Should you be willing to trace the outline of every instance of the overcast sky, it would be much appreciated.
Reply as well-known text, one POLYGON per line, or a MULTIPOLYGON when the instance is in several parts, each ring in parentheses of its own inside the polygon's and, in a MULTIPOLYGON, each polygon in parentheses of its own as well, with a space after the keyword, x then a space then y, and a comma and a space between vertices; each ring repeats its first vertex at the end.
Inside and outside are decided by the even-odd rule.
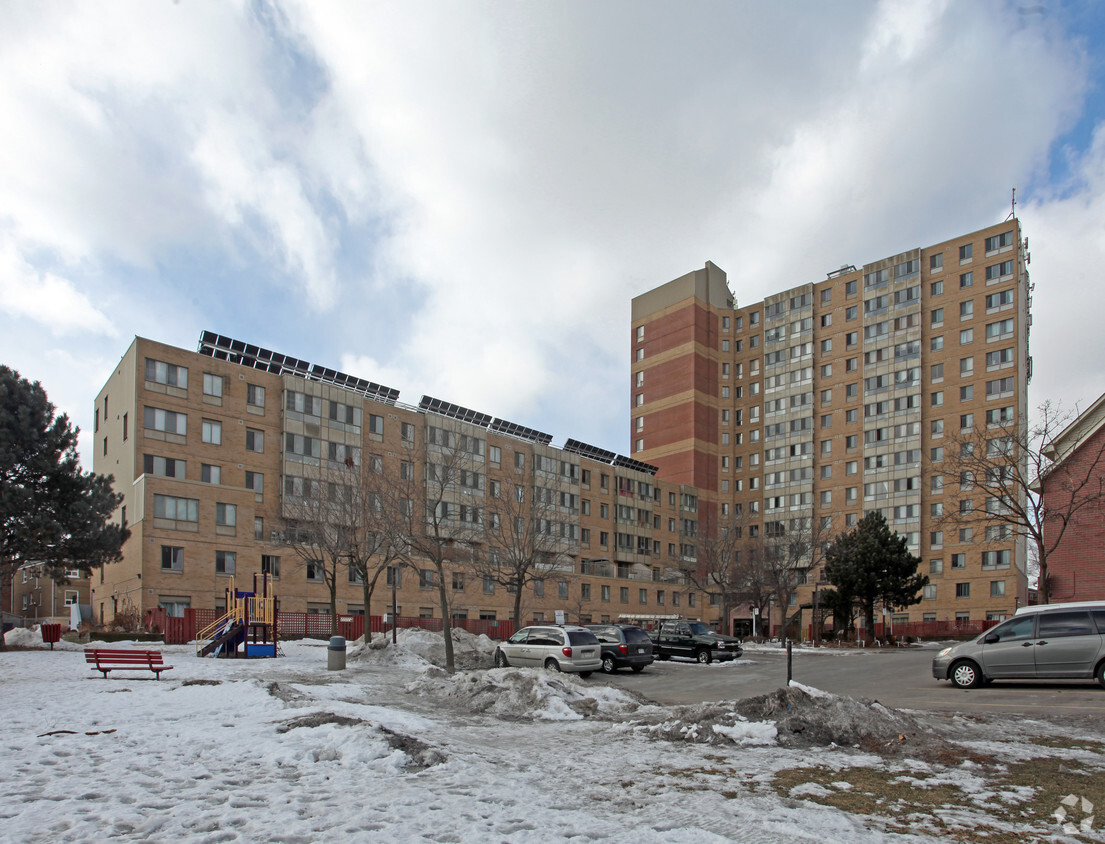
POLYGON ((857 265, 993 224, 1008 216, 1013 187, 1032 256, 1035 373, 1029 399, 1085 407, 1105 391, 1105 4, 1092 2, 572 2, 290 3, 204 2, 8 2, 0 12, 0 359, 42 385, 81 428, 87 463, 94 398, 135 335, 194 349, 204 328, 397 388, 408 405, 426 394, 548 432, 559 445, 569 437, 628 454, 631 297, 712 261, 724 268, 741 303, 857 265))

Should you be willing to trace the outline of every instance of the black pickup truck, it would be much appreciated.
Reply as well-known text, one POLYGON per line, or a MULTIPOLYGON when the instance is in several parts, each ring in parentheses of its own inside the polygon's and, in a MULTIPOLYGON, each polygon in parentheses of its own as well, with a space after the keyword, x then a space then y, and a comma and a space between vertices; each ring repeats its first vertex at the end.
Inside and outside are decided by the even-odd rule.
POLYGON ((654 653, 663 661, 672 657, 682 657, 693 658, 704 665, 716 660, 722 661, 736 659, 742 656, 743 650, 739 639, 714 632, 703 622, 677 620, 661 622, 659 626, 649 631, 649 636, 652 640, 654 653))

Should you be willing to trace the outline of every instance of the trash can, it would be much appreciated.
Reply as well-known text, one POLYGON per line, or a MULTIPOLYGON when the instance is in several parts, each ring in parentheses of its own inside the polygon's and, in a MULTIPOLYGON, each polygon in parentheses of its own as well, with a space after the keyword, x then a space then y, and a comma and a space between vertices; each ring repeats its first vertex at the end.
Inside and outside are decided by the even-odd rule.
POLYGON ((344 670, 346 667, 346 639, 341 636, 332 636, 330 640, 328 648, 328 670, 344 670))
POLYGON ((42 623, 40 630, 43 642, 49 644, 52 651, 55 642, 59 642, 61 638, 61 625, 56 623, 42 623))

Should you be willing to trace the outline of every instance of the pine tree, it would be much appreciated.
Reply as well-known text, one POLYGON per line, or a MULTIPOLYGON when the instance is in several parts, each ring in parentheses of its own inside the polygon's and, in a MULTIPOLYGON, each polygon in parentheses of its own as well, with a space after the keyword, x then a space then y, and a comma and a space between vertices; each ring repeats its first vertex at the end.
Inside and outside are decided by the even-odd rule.
POLYGON ((865 516, 852 531, 839 536, 826 551, 826 576, 841 595, 850 595, 863 612, 868 638, 873 634, 876 603, 891 609, 909 606, 921 602, 923 589, 929 578, 916 572, 921 559, 909 553, 905 538, 891 531, 883 515, 876 511, 865 516))
POLYGON ((126 528, 108 521, 123 499, 112 490, 113 477, 82 471, 76 448, 79 430, 71 427, 65 414, 58 416, 39 382, 29 382, 9 367, 0 365, 0 575, 6 579, 20 566, 30 563, 41 566, 46 575, 64 582, 66 570, 76 569, 85 573, 122 558, 121 546, 131 533, 126 528))

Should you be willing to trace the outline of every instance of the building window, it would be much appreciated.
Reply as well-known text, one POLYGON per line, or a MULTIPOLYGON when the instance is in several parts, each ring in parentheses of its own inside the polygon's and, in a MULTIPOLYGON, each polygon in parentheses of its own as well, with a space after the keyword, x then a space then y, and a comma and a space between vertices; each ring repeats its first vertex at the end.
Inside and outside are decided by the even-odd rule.
POLYGON ((216 375, 209 373, 204 373, 203 378, 203 394, 209 396, 221 398, 223 394, 224 380, 222 376, 216 375))
POLYGON ((204 419, 202 423, 202 442, 212 444, 221 444, 221 423, 217 421, 204 419))
POLYGON ((216 503, 216 524, 220 526, 226 526, 231 527, 236 526, 236 505, 228 503, 216 503))
POLYGON ((422 589, 430 589, 434 587, 436 583, 436 572, 432 569, 419 569, 419 587, 422 589))
POLYGON ((970 598, 970 582, 961 582, 956 584, 956 598, 960 599, 970 598))
POLYGON ((246 429, 245 447, 247 451, 258 453, 264 453, 264 431, 255 429, 246 429))
MULTIPOLYGON (((187 389, 188 383, 188 372, 187 368, 147 358, 145 362, 145 380, 182 389, 187 389)), ((107 412, 105 407, 105 422, 107 417, 107 412)))
POLYGON ((201 464, 201 479, 204 483, 217 484, 221 484, 221 467, 216 465, 201 464))
POLYGON ((180 413, 147 406, 144 409, 144 427, 161 432, 185 436, 187 431, 187 414, 180 413))
POLYGON ((154 499, 154 517, 183 522, 198 522, 198 500, 155 494, 154 499))
POLYGON ((277 555, 262 555, 261 560, 261 567, 262 573, 268 574, 274 578, 280 578, 280 557, 277 555))
POLYGON ((175 546, 162 546, 161 547, 161 570, 182 571, 183 565, 183 547, 175 546))

